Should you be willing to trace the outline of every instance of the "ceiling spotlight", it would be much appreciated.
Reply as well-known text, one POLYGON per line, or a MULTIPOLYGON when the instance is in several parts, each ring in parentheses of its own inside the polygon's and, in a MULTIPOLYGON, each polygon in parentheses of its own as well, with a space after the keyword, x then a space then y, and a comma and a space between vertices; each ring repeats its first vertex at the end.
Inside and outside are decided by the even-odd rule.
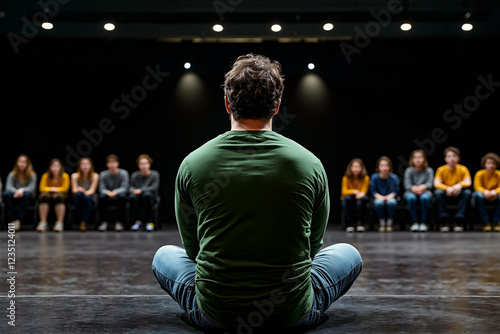
POLYGON ((219 24, 215 24, 213 27, 213 29, 215 32, 219 32, 223 31, 223 26, 219 24))
POLYGON ((42 23, 41 27, 46 30, 51 30, 53 28, 53 24, 49 22, 46 22, 42 23))
POLYGON ((113 31, 115 29, 115 25, 111 23, 107 23, 104 25, 104 29, 108 31, 113 31))
POLYGON ((271 28, 271 29, 273 32, 277 32, 281 31, 281 26, 278 24, 274 24, 271 28))
POLYGON ((401 30, 403 31, 407 31, 411 30, 412 27, 410 23, 403 23, 400 27, 401 30))
POLYGON ((315 64, 313 63, 309 63, 308 66, 309 69, 312 70, 315 68, 315 64))
POLYGON ((191 68, 191 64, 188 62, 187 61, 184 65, 185 70, 186 69, 190 69, 191 68))
POLYGON ((471 31, 473 28, 472 24, 466 23, 462 25, 462 30, 465 31, 471 31))
POLYGON ((323 29, 326 31, 331 31, 334 27, 335 26, 331 23, 326 23, 325 25, 324 23, 323 29))

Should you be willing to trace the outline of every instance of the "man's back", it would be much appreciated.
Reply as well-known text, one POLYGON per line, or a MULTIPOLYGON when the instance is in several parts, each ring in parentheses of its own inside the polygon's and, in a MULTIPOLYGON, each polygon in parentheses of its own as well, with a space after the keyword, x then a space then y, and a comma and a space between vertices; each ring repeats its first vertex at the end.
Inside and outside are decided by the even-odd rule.
POLYGON ((196 258, 196 290, 200 307, 210 318, 220 323, 236 322, 239 317, 246 320, 252 312, 259 311, 264 315, 272 310, 272 324, 290 324, 299 320, 311 308, 312 298, 310 275, 311 259, 320 250, 329 212, 329 200, 327 178, 320 161, 310 152, 298 144, 272 131, 228 131, 207 143, 186 157, 180 168, 176 183, 176 215, 184 246, 189 257, 196 258))

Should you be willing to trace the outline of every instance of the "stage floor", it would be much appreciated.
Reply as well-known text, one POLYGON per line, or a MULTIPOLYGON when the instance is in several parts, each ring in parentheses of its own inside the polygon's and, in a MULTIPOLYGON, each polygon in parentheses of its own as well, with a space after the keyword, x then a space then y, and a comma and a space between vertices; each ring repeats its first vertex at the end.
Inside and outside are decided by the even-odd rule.
MULTIPOLYGON (((7 267, 13 256, 7 254, 8 232, 2 229, 1 245, 4 249, 0 260, 4 281, 0 308, 4 314, 0 323, 0 332, 5 333, 11 328, 9 315, 15 314, 15 331, 24 333, 201 333, 186 325, 180 318, 181 310, 160 288, 151 271, 150 264, 155 251, 164 244, 182 245, 176 227, 168 226, 157 232, 89 232, 67 231, 61 234, 50 232, 42 234, 32 231, 20 231, 15 234, 15 263, 14 272, 7 267), (15 313, 8 309, 14 301, 15 313), (7 295, 15 289, 15 297, 7 295)), ((407 232, 348 234, 333 226, 327 230, 324 246, 340 242, 349 242, 359 249, 364 261, 363 271, 349 292, 332 305, 327 314, 327 322, 308 333, 490 333, 497 331, 500 318, 500 233, 469 232, 444 234, 438 232, 416 233, 407 232)))

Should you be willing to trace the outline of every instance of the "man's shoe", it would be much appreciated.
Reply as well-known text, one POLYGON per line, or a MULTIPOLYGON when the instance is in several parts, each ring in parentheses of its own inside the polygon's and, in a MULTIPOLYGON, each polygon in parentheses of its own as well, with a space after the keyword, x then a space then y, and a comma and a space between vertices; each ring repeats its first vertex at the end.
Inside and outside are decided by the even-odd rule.
POLYGON ((98 230, 102 232, 107 231, 108 226, 108 222, 103 222, 99 225, 98 230))
POLYGON ((386 232, 386 227, 384 226, 380 226, 378 229, 379 232, 386 232))
POLYGON ((365 231, 365 227, 363 225, 359 225, 356 227, 356 231, 359 232, 363 232, 365 231))
POLYGON ((154 224, 150 222, 151 223, 147 223, 146 226, 146 231, 150 232, 154 231, 154 224))
POLYGON ((12 223, 14 223, 14 227, 15 231, 19 231, 21 228, 21 222, 18 220, 16 220, 12 223))
POLYGON ((459 226, 456 226, 453 228, 454 232, 461 233, 459 232, 463 232, 464 228, 463 230, 463 227, 459 226))
POLYGON ((350 226, 346 228, 346 232, 351 233, 355 232, 355 228, 351 226, 350 226))
POLYGON ((80 221, 79 230, 80 231, 84 232, 87 231, 87 226, 86 222, 82 221, 81 223, 80 221))
POLYGON ((488 223, 485 224, 482 229, 484 233, 485 232, 491 232, 493 230, 492 225, 492 224, 488 222, 488 223))
POLYGON ((142 222, 138 220, 136 220, 134 224, 134 225, 131 226, 131 230, 134 231, 138 231, 140 230, 142 226, 142 222))
POLYGON ((53 229, 56 232, 62 232, 64 229, 64 224, 62 222, 58 221, 57 221, 54 226, 53 229))
POLYGON ((440 228, 440 232, 446 233, 450 231, 448 230, 450 230, 448 226, 441 226, 440 228))
POLYGON ((498 222, 494 227, 494 231, 496 232, 500 232, 500 222, 498 222))
POLYGON ((415 232, 419 231, 419 224, 415 222, 415 224, 414 222, 410 228, 410 231, 415 232))
POLYGON ((428 227, 427 227, 426 223, 420 223, 419 227, 419 231, 422 232, 426 232, 428 231, 428 227))
POLYGON ((393 232, 393 227, 391 226, 387 226, 386 228, 386 232, 393 232))
POLYGON ((47 222, 39 222, 36 228, 37 231, 40 232, 46 232, 48 227, 48 226, 47 222))
POLYGON ((123 226, 121 222, 116 222, 115 225, 115 231, 120 232, 124 230, 123 226))

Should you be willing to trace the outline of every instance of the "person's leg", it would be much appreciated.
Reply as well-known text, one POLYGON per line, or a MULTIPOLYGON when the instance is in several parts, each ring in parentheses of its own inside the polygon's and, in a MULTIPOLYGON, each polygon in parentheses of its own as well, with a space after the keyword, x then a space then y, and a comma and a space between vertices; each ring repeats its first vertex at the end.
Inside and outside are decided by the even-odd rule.
POLYGON ((455 218, 465 219, 465 214, 469 201, 470 201, 471 191, 470 189, 463 189, 459 195, 457 196, 458 198, 458 203, 457 212, 456 210, 455 218))
POLYGON ((307 315, 298 323, 293 326, 301 328, 311 326, 317 323, 321 315, 323 315, 334 302, 348 291, 361 272, 363 263, 361 256, 357 250, 349 244, 343 243, 338 243, 330 246, 323 249, 314 257, 311 270, 312 288, 314 292, 313 306, 307 315))
POLYGON ((474 192, 473 197, 474 202, 480 218, 481 223, 484 225, 489 222, 489 216, 486 210, 485 203, 484 194, 481 192, 474 192))
POLYGON ((75 207, 75 213, 76 219, 77 221, 81 221, 83 208, 83 200, 84 194, 80 192, 74 194, 72 200, 73 198, 73 204, 75 207))
POLYGON ((409 193, 406 193, 404 198, 408 206, 408 211, 409 209, 410 216, 412 223, 417 223, 418 221, 417 208, 417 195, 411 192, 407 192, 409 193))
POLYGON ((7 216, 7 222, 11 222, 16 219, 15 217, 14 206, 14 202, 13 193, 9 191, 5 191, 3 194, 3 199, 7 216))
POLYGON ((117 195, 115 197, 118 208, 119 213, 118 214, 118 222, 120 222, 123 224, 125 223, 126 205, 126 203, 128 199, 125 195, 117 195))
POLYGON ((48 218, 49 206, 50 195, 47 193, 41 193, 39 196, 39 214, 40 222, 44 222, 46 223, 48 218))
POLYGON ((82 199, 82 208, 81 221, 85 222, 86 223, 89 221, 92 210, 94 204, 94 200, 92 196, 84 195, 82 199))
POLYGON ((378 218, 381 219, 385 219, 385 202, 379 199, 375 198, 373 201, 374 208, 378 218))
POLYGON ((145 222, 153 223, 153 209, 154 203, 156 199, 153 193, 149 191, 145 191, 142 195, 144 203, 144 216, 145 222))
POLYGON ((345 213, 345 227, 346 225, 348 231, 353 232, 354 230, 353 224, 354 220, 354 214, 355 206, 354 208, 355 202, 354 204, 355 201, 353 196, 348 195, 344 197, 343 202, 345 213))
POLYGON ((130 213, 131 221, 134 222, 138 220, 140 220, 138 214, 139 200, 139 196, 137 195, 132 194, 129 198, 130 206, 130 213))
POLYGON ((153 273, 161 287, 165 291, 172 297, 187 314, 190 321, 197 326, 207 330, 222 330, 224 329, 206 317, 202 311, 198 307, 195 289, 195 271, 196 263, 192 259, 188 257, 184 249, 180 247, 171 245, 167 245, 160 248, 155 255, 152 264, 153 273))
POLYGON ((499 232, 500 232, 500 194, 495 201, 496 203, 495 211, 493 216, 494 230, 494 231, 499 232))
POLYGON ((419 196, 421 212, 421 223, 426 223, 428 218, 428 214, 432 197, 432 195, 430 191, 426 191, 419 196))
POLYGON ((448 218, 448 213, 446 209, 447 201, 447 196, 445 191, 441 189, 436 189, 435 191, 435 195, 438 212, 438 216, 441 220, 442 219, 448 218))

